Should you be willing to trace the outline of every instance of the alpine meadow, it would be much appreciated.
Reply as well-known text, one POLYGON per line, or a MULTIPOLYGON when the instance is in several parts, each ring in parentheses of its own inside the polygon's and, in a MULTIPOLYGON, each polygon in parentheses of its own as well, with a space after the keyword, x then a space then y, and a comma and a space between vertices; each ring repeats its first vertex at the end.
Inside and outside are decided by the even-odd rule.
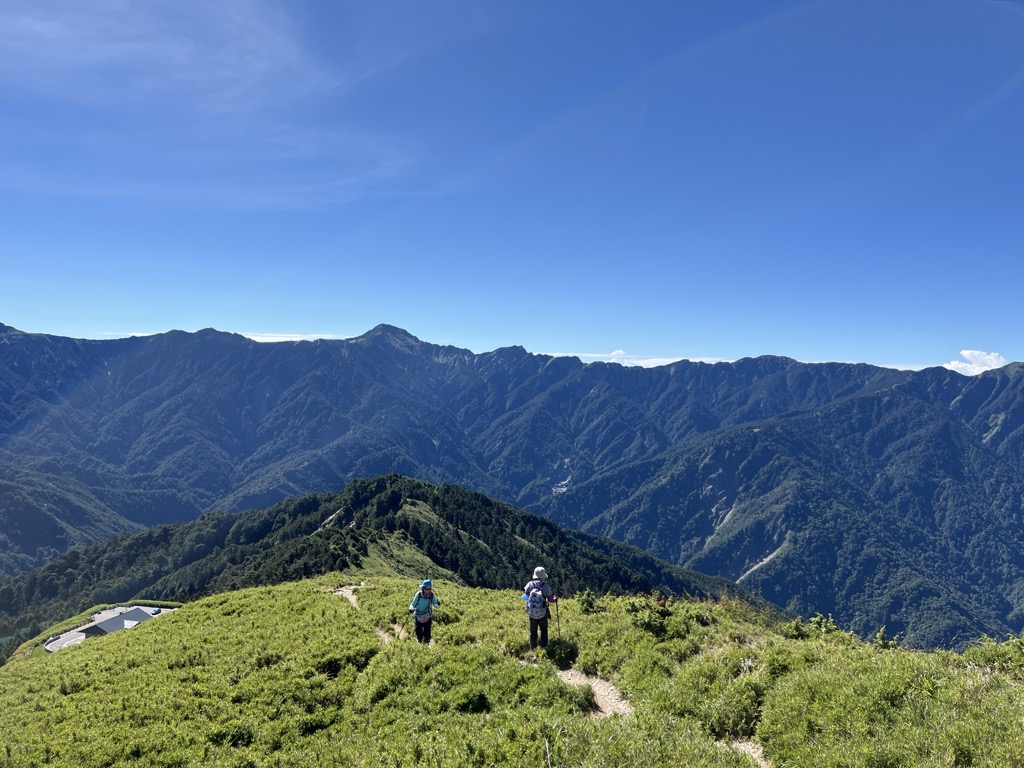
POLYGON ((0 766, 177 766, 218 764, 243 766, 688 766, 701 767, 1023 766, 1024 647, 1019 639, 979 642, 963 652, 904 650, 881 630, 869 643, 838 627, 832 617, 793 618, 725 581, 690 573, 614 541, 567 530, 480 494, 391 475, 351 483, 342 493, 311 496, 234 516, 215 514, 130 535, 56 558, 78 581, 63 597, 66 611, 78 596, 93 599, 103 591, 166 607, 158 619, 48 654, 41 648, 45 638, 87 622, 96 605, 24 642, 0 672, 0 766), (559 592, 548 648, 531 651, 519 587, 537 561, 544 561, 559 592), (439 601, 431 645, 412 640, 406 606, 424 573, 433 575, 439 601), (156 603, 154 594, 180 598, 156 603))

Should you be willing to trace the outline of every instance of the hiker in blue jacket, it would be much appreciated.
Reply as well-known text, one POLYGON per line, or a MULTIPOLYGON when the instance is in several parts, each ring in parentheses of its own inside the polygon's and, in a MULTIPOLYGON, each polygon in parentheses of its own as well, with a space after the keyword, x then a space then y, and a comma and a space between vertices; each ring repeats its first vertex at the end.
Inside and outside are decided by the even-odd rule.
POLYGON ((547 583, 548 575, 543 567, 538 566, 534 570, 533 579, 524 586, 523 596, 530 621, 530 649, 535 649, 538 644, 538 631, 539 633, 539 646, 545 649, 548 641, 548 622, 550 615, 548 604, 557 603, 557 598, 551 586, 547 583))
POLYGON ((415 620, 415 632, 417 640, 421 643, 429 644, 431 640, 432 613, 433 607, 440 607, 440 603, 432 591, 432 583, 429 578, 421 582, 420 588, 416 593, 410 603, 408 610, 410 614, 414 614, 415 620))

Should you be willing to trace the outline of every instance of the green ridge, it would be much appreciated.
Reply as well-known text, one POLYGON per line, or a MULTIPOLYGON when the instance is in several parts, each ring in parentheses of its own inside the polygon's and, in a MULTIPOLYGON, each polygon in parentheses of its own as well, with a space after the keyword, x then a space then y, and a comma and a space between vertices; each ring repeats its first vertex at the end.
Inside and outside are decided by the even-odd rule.
POLYGON ((672 599, 661 607, 653 595, 595 597, 590 591, 560 601, 549 650, 535 659, 526 642, 526 622, 517 589, 489 590, 439 580, 433 646, 378 637, 402 620, 417 580, 394 577, 371 578, 355 590, 358 609, 335 591, 354 577, 337 573, 299 582, 240 590, 204 598, 134 628, 46 656, 14 659, 0 670, 0 766, 177 766, 214 764, 236 766, 667 766, 752 768, 754 761, 735 746, 739 740, 760 745, 771 765, 792 768, 1020 766, 1024 749, 1019 713, 1024 705, 1022 642, 980 644, 964 654, 906 651, 883 641, 865 644, 826 619, 781 622, 773 615, 740 600, 672 599), (558 668, 569 667, 613 681, 633 706, 633 714, 595 717, 593 688, 562 683, 558 668))
POLYGON ((43 567, 0 582, 0 657, 52 624, 95 604, 145 600, 187 601, 205 595, 247 587, 292 581, 333 571, 414 577, 424 572, 471 586, 504 587, 516 583, 541 562, 558 574, 560 591, 566 594, 584 586, 615 593, 646 591, 656 587, 687 594, 710 595, 741 591, 731 582, 675 567, 637 549, 606 539, 566 530, 541 517, 452 485, 438 486, 394 474, 350 482, 341 492, 311 495, 239 514, 213 513, 192 522, 161 526, 60 555, 43 567))

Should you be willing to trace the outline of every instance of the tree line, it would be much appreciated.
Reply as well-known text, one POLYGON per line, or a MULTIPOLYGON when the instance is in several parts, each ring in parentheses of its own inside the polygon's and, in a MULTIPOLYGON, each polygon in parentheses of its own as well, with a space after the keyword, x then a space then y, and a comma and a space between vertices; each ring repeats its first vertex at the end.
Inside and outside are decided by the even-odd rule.
POLYGON ((528 579, 533 567, 542 563, 554 576, 558 589, 568 595, 585 588, 600 594, 620 594, 663 589, 674 593, 706 596, 738 590, 730 582, 673 567, 635 548, 606 539, 563 529, 546 519, 455 485, 436 485, 393 474, 352 481, 339 493, 314 494, 237 514, 213 512, 191 522, 164 525, 134 534, 123 534, 101 544, 71 550, 36 569, 0 581, 0 651, 5 659, 15 647, 57 621, 97 605, 140 599, 186 601, 202 596, 246 587, 282 583, 330 572, 358 569, 371 549, 399 536, 436 565, 471 587, 517 588, 528 579))

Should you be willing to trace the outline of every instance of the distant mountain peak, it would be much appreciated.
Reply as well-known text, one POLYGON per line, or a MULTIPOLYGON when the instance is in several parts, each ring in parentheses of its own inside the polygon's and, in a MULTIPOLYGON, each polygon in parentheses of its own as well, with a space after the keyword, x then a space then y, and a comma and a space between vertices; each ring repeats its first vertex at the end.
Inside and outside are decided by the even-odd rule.
POLYGON ((395 326, 386 324, 379 324, 369 331, 353 340, 357 343, 371 344, 389 347, 406 352, 412 353, 422 348, 426 343, 405 330, 395 326))
POLYGON ((370 338, 385 337, 399 339, 406 341, 421 342, 421 340, 402 328, 388 324, 381 323, 376 326, 358 338, 370 338))
POLYGON ((98 342, 0 329, 0 573, 15 574, 70 546, 211 511, 252 509, 359 478, 390 472, 474 489, 588 532, 620 538, 673 562, 731 578, 798 612, 831 614, 866 635, 883 625, 922 645, 1024 629, 1024 504, 1024 367, 1017 365, 971 378, 940 368, 914 372, 849 363, 804 363, 774 355, 716 364, 681 362, 664 369, 644 369, 527 352, 521 345, 481 353, 421 340, 402 328, 382 323, 357 338, 261 345, 242 336, 208 329, 98 342), (945 608, 917 611, 932 589, 945 608))

